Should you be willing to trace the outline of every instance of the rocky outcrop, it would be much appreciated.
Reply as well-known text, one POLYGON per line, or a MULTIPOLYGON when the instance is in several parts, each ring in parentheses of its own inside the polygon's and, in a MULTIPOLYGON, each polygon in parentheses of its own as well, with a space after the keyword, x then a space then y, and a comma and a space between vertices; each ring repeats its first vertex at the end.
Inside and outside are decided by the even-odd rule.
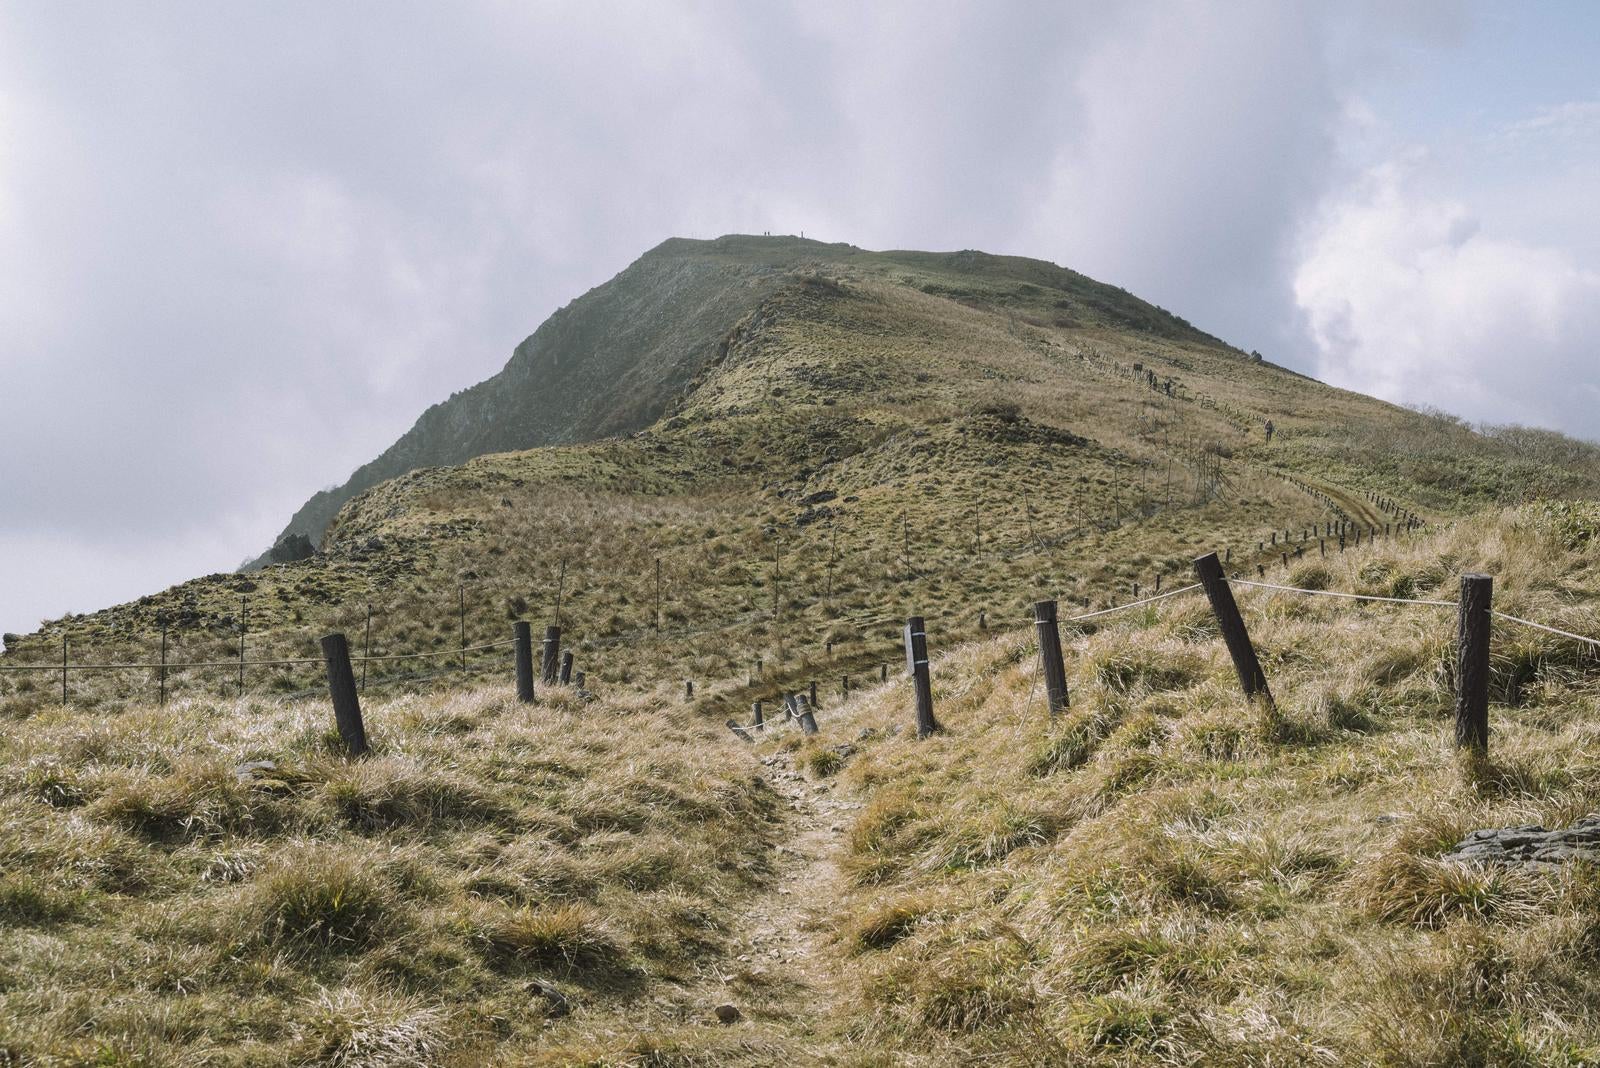
POLYGON ((1548 868, 1580 859, 1600 863, 1600 816, 1591 816, 1567 828, 1552 830, 1536 825, 1473 831, 1445 855, 1459 859, 1491 863, 1520 865, 1535 868, 1548 868))

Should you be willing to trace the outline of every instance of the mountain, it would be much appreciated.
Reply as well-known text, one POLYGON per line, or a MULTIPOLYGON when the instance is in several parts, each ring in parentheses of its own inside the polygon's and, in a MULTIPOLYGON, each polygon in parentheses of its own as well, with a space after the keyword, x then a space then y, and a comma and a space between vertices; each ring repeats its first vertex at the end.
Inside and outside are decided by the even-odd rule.
MULTIPOLYGON (((518 347, 501 373, 428 409, 404 436, 338 487, 317 493, 292 517, 277 542, 304 534, 315 546, 343 503, 367 488, 421 467, 457 464, 487 453, 585 441, 640 430, 671 408, 705 367, 726 356, 734 329, 780 290, 808 272, 826 268, 951 270, 973 279, 1005 280, 1055 295, 1047 314, 1060 323, 1072 317, 1147 330, 1169 337, 1213 341, 1167 313, 1113 288, 1043 262, 965 252, 948 255, 866 252, 853 246, 787 238, 724 237, 710 242, 669 238, 612 279, 557 311, 518 347)), ((972 294, 957 286, 948 291, 956 300, 972 294)), ((1019 305, 1031 293, 1010 294, 1019 305)), ((247 567, 269 563, 265 554, 247 567)))
MULTIPOLYGON (((61 642, 102 662, 152 662, 164 623, 174 660, 236 660, 242 631, 250 657, 314 658, 319 634, 341 629, 386 654, 445 650, 503 639, 513 617, 563 623, 568 643, 595 680, 698 679, 700 698, 731 706, 788 679, 876 670, 897 656, 898 619, 920 613, 949 640, 1017 621, 1038 596, 1103 605, 1185 577, 1200 549, 1226 550, 1233 568, 1281 568, 1287 552, 1319 551, 1330 522, 1396 530, 1402 517, 1441 520, 1529 497, 1592 495, 1600 483, 1594 448, 1538 430, 1485 431, 1327 386, 1238 350, 1126 292, 1045 262, 977 253, 877 252, 790 238, 727 237, 711 241, 670 240, 554 315, 523 343, 501 374, 429 410, 406 436, 338 489, 310 500, 285 531, 318 544, 313 556, 236 575, 210 575, 97 614, 69 617, 5 642, 11 662, 59 660, 61 642)), ((147 672, 83 676, 74 685, 109 700, 151 687, 147 672)), ((316 686, 313 667, 252 669, 246 684, 290 693, 316 686)), ((220 694, 238 684, 217 668, 174 676, 170 686, 220 694)), ((418 674, 422 665, 383 662, 373 672, 418 674)), ((28 688, 26 703, 47 700, 45 687, 28 688)))

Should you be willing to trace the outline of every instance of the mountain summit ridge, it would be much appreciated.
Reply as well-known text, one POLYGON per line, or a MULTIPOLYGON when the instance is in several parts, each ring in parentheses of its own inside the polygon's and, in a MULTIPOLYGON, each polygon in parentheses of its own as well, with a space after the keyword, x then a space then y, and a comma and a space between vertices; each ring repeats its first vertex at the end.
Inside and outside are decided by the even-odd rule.
MULTIPOLYGON (((316 547, 341 507, 363 490, 422 467, 459 464, 478 455, 557 444, 573 444, 642 430, 670 409, 699 374, 725 350, 734 329, 776 291, 814 272, 854 268, 883 273, 898 267, 983 280, 1002 278, 1058 295, 1052 302, 1094 319, 1155 330, 1162 335, 1222 344, 1175 316, 1114 287, 1046 261, 967 250, 944 253, 897 250, 873 252, 851 245, 800 238, 728 234, 715 239, 667 238, 610 279, 561 307, 516 347, 506 365, 494 375, 427 408, 396 442, 336 486, 313 494, 277 536, 275 549, 303 536, 316 547)), ((926 291, 963 296, 962 287, 931 283, 926 291)), ((273 562, 271 551, 245 565, 246 571, 273 562)))

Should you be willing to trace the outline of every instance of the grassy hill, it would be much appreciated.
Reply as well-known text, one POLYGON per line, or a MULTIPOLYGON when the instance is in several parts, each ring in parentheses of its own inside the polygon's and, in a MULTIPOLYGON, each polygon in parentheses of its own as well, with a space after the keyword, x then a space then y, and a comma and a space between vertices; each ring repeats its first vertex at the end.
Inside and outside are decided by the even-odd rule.
POLYGON ((1044 717, 1025 606, 1041 596, 1098 607, 1187 582, 1195 555, 1225 550, 1232 570, 1336 589, 1449 599, 1461 570, 1494 571, 1501 608, 1595 634, 1599 522, 1591 505, 1523 501, 1596 496, 1600 475, 1593 447, 1519 427, 1487 432, 1331 388, 1246 355, 1130 295, 1046 263, 974 253, 873 252, 788 239, 670 241, 542 326, 498 377, 443 404, 342 490, 312 500, 289 528, 319 539, 313 559, 198 580, 7 639, 1 666, 129 662, 195 660, 315 658, 318 636, 339 629, 375 654, 440 654, 366 665, 364 698, 374 755, 356 763, 337 756, 319 665, 250 666, 174 670, 162 708, 149 667, 71 674, 66 708, 54 673, 0 671, 0 1062, 51 1064, 404 1064, 1507 1063, 1592 1064, 1600 1047, 1593 969, 1599 908, 1589 868, 1540 873, 1454 863, 1443 852, 1468 828, 1571 821, 1597 808, 1592 661, 1562 638, 1499 629, 1491 760, 1458 763, 1448 745, 1450 612, 1240 593, 1280 705, 1270 714, 1239 699, 1204 605, 1188 596, 1068 631, 1071 712, 1044 717), (544 687, 536 707, 512 703, 506 650, 455 652, 558 617, 587 688, 544 687), (900 664, 899 625, 909 613, 928 618, 941 735, 916 743, 900 664), (823 732, 808 740, 782 724, 751 745, 724 728, 724 718, 814 680, 823 732), (1429 523, 1370 536, 1403 511, 1429 523), (1343 553, 1329 523, 1361 526, 1343 553))
MULTIPOLYGON (((1016 626, 961 647, 932 632, 934 700, 944 732, 917 742, 904 679, 823 696, 818 736, 776 722, 754 745, 707 720, 666 684, 623 688, 593 700, 553 687, 536 706, 515 705, 506 685, 368 700, 372 756, 354 763, 336 755, 326 700, 184 698, 164 708, 40 710, 0 738, 0 1052, 14 1063, 59 1065, 516 1064, 584 1065, 1337 1063, 1577 1065, 1600 1057, 1599 904, 1593 867, 1536 872, 1453 861, 1442 854, 1469 829, 1538 822, 1557 827, 1600 807, 1593 659, 1572 642, 1501 626, 1494 665, 1491 758, 1459 761, 1449 745, 1451 611, 1423 606, 1363 605, 1241 590, 1241 603, 1279 702, 1271 713, 1240 698, 1205 604, 1192 594, 1066 631, 1071 710, 1046 717, 1029 628, 1016 626)), ((1494 572, 1500 607, 1584 633, 1600 632, 1600 514, 1591 506, 1530 506, 1296 568, 1299 585, 1448 599, 1460 570, 1494 572)))
MULTIPOLYGON (((875 252, 786 238, 729 237, 710 242, 670 241, 551 318, 496 377, 430 411, 409 435, 335 494, 313 500, 296 520, 323 548, 313 559, 236 575, 211 575, 106 611, 49 622, 36 634, 8 636, 6 663, 58 663, 64 638, 74 662, 154 662, 164 622, 172 661, 237 659, 241 625, 251 659, 314 658, 319 635, 342 629, 363 649, 370 605, 374 654, 438 651, 505 638, 512 618, 553 621, 557 605, 580 668, 609 686, 690 679, 723 707, 783 684, 869 671, 894 658, 899 619, 920 612, 946 635, 977 636, 1043 594, 1099 606, 1183 576, 1197 551, 1228 548, 1235 568, 1280 564, 1283 540, 1334 521, 1393 522, 1371 496, 1435 520, 1533 496, 1592 495, 1600 483, 1596 449, 1539 431, 1476 432, 1448 418, 1401 409, 1256 361, 1131 295, 1048 263, 976 253, 875 252), (466 458, 482 451, 539 441, 572 442, 466 458), (304 524, 343 503, 324 527, 304 524)), ((75 675, 69 696, 88 705, 155 696, 152 671, 75 675)), ((0 676, 0 699, 18 716, 60 699, 46 676, 0 676)), ((315 664, 251 670, 246 690, 289 695, 318 687, 315 664)), ((224 668, 173 673, 169 690, 218 696, 236 691, 237 675, 224 668)), ((372 667, 376 679, 437 674, 426 662, 386 662, 372 667)), ((466 673, 480 679, 497 661, 476 657, 466 673)))

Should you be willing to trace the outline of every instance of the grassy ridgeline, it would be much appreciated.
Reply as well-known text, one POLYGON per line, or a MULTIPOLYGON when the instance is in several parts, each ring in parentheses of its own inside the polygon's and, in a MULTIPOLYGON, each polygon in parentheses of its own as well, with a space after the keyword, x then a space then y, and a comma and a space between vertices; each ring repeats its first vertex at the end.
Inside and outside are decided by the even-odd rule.
MULTIPOLYGON (((992 1057, 1003 1063, 1589 1063, 1600 1051, 1600 884, 1592 867, 1545 875, 1451 863, 1439 855, 1471 829, 1532 823, 1561 826, 1600 808, 1597 662, 1575 644, 1497 622, 1491 760, 1460 762, 1451 746, 1451 609, 1369 606, 1252 591, 1240 599, 1280 705, 1274 714, 1244 703, 1203 599, 1178 600, 1066 642, 1073 708, 1051 725, 1045 719, 1035 651, 1025 632, 936 654, 932 683, 943 734, 916 745, 906 739, 911 712, 903 683, 863 694, 826 718, 829 736, 817 742, 773 741, 865 802, 840 859, 851 885, 832 937, 860 1011, 843 1025, 864 1046, 957 1063, 992 1057), (871 730, 841 766, 830 743, 871 730)), ((1295 579, 1340 590, 1452 599, 1460 570, 1496 572, 1498 606, 1585 633, 1600 634, 1598 513, 1556 506, 1475 522, 1346 566, 1307 565, 1295 579)))
MULTIPOLYGON (((1566 823, 1600 807, 1595 662, 1570 643, 1497 624, 1491 760, 1461 763, 1450 746, 1452 612, 1241 591, 1242 605, 1280 705, 1270 713, 1240 699, 1205 604, 1191 595, 1067 636, 1071 711, 1048 723, 1027 628, 952 649, 934 630, 933 692, 944 733, 916 743, 903 679, 823 701, 821 735, 808 740, 779 725, 753 748, 691 711, 669 687, 588 704, 555 690, 529 709, 498 688, 371 703, 374 757, 354 764, 336 756, 323 703, 182 701, 165 710, 41 711, 0 744, 0 1048, 45 1064, 477 1064, 1066 1063, 1585 1063, 1600 1047, 1600 889, 1588 867, 1541 875, 1451 863, 1440 854, 1473 827, 1566 823), (849 800, 826 861, 838 884, 778 882, 796 819, 755 758, 802 768, 805 788, 849 800), (824 921, 802 970, 787 974, 748 963, 752 911, 781 928, 803 898, 824 921), (743 1010, 737 1026, 715 1024, 707 1010, 727 998, 743 1010)), ((1449 599, 1461 570, 1495 572, 1499 607, 1586 633, 1600 632, 1600 512, 1550 504, 1469 522, 1363 556, 1299 565, 1292 580, 1309 587, 1449 599)))

